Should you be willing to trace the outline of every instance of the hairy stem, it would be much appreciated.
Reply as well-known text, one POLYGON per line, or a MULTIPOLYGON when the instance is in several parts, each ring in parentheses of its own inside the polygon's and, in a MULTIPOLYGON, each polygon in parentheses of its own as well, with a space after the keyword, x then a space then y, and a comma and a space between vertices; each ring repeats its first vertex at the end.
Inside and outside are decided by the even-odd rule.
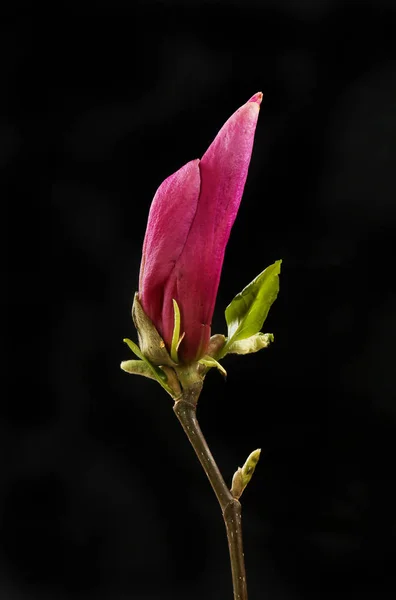
POLYGON ((242 538, 241 513, 241 505, 232 495, 226 484, 210 451, 200 427, 196 415, 196 404, 203 384, 190 387, 174 404, 174 411, 180 422, 204 470, 215 493, 221 508, 226 527, 230 557, 234 595, 234 600, 248 600, 242 538))

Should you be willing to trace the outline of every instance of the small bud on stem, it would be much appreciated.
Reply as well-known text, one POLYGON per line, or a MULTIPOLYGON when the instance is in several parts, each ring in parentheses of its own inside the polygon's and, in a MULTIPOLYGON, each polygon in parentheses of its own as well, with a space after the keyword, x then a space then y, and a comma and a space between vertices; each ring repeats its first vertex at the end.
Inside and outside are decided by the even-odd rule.
POLYGON ((231 489, 231 494, 235 497, 233 498, 239 499, 250 480, 251 479, 260 456, 261 449, 257 449, 250 454, 242 468, 239 466, 233 477, 231 489))

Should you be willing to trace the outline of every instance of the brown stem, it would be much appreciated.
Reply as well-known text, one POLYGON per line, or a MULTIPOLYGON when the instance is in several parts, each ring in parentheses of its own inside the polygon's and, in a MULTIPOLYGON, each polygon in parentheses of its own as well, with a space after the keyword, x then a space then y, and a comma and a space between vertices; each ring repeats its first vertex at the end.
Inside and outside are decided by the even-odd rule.
POLYGON ((247 594, 246 575, 243 550, 241 518, 241 505, 232 495, 226 484, 210 451, 200 427, 196 415, 196 404, 202 387, 202 383, 187 390, 180 399, 176 400, 173 408, 207 476, 219 502, 223 515, 226 527, 230 557, 234 595, 234 600, 247 600, 247 594))
POLYGON ((248 600, 247 590, 246 575, 243 548, 242 528, 241 517, 241 505, 239 501, 233 498, 232 502, 229 503, 223 512, 223 515, 226 526, 231 565, 234 594, 234 600, 248 600))

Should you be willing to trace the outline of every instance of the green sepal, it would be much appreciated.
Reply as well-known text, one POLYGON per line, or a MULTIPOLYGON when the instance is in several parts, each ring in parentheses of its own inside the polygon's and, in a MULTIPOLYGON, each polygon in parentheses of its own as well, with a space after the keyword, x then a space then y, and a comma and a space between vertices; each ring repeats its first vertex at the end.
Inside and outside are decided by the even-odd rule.
POLYGON ((223 366, 215 359, 209 355, 205 355, 205 356, 201 358, 198 362, 206 367, 210 368, 214 367, 218 369, 221 374, 226 378, 227 377, 227 373, 223 366))
POLYGON ((229 345, 227 350, 227 354, 238 354, 242 355, 247 354, 254 353, 268 347, 272 341, 274 343, 274 335, 270 333, 263 334, 260 332, 256 334, 245 339, 239 340, 229 345))
POLYGON ((175 395, 173 391, 167 382, 168 379, 164 371, 158 366, 152 364, 143 354, 140 349, 131 339, 125 338, 123 341, 125 342, 133 353, 144 362, 151 371, 153 375, 153 379, 157 380, 164 389, 173 397, 175 395))
POLYGON ((229 347, 235 342, 249 338, 259 333, 268 314, 270 308, 277 296, 279 289, 279 275, 282 261, 278 260, 273 264, 268 267, 260 274, 238 294, 226 308, 225 315, 228 328, 228 339, 221 352, 219 358, 221 358, 229 352, 229 347))
POLYGON ((150 363, 154 365, 166 365, 174 367, 175 363, 171 358, 168 352, 164 341, 149 318, 144 311, 139 299, 137 292, 134 297, 134 300, 132 308, 132 316, 138 335, 139 346, 140 350, 150 363))
POLYGON ((178 361, 178 349, 180 342, 180 324, 181 320, 180 315, 180 310, 177 301, 173 298, 174 318, 174 325, 171 346, 171 358, 177 365, 178 361))

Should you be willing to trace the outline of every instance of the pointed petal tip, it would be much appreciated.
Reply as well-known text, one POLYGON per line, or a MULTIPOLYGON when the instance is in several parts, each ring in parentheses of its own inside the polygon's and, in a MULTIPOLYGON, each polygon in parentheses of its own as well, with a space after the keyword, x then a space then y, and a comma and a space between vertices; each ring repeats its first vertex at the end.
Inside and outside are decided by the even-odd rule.
POLYGON ((248 102, 254 102, 258 104, 260 107, 261 101, 262 103, 263 94, 262 92, 258 92, 252 96, 248 102))

